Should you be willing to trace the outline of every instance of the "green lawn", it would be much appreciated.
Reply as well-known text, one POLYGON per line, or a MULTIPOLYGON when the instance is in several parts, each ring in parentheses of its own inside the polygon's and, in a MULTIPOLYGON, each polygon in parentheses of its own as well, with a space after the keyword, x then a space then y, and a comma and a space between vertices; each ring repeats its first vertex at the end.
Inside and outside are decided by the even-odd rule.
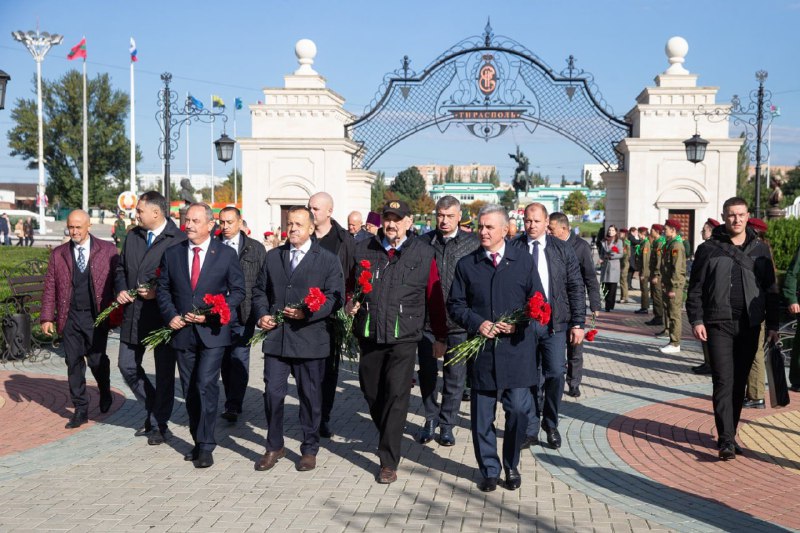
POLYGON ((24 263, 28 261, 35 260, 48 261, 50 251, 48 248, 4 246, 0 248, 0 300, 4 299, 10 295, 7 283, 7 276, 15 277, 27 274, 24 267, 24 263))
POLYGON ((592 222, 582 222, 577 224, 578 229, 579 227, 581 237, 590 237, 597 234, 601 229, 603 225, 602 223, 592 222))

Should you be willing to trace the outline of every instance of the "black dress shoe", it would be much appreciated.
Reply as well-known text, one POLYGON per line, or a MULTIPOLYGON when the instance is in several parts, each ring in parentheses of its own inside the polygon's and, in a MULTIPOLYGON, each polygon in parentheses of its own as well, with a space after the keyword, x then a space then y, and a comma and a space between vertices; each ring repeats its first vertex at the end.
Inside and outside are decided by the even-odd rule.
POLYGON ((150 414, 148 413, 147 417, 142 426, 136 430, 135 436, 144 436, 149 434, 152 429, 152 425, 150 421, 150 414))
POLYGON ((661 326, 663 325, 663 321, 661 318, 655 317, 649 321, 645 322, 646 325, 655 326, 661 326))
POLYGON ((635 314, 649 314, 649 309, 640 309, 635 311, 635 314))
POLYGON ((800 392, 800 385, 794 385, 790 386, 789 390, 793 392, 800 392))
POLYGON ((478 485, 479 490, 483 492, 492 492, 496 490, 498 483, 499 479, 495 477, 491 478, 484 478, 478 485))
POLYGON ((441 446, 449 447, 454 446, 456 442, 453 433, 452 428, 448 428, 442 427, 440 431, 439 442, 441 446))
POLYGON ((560 449, 562 441, 560 434, 556 428, 546 430, 547 440, 548 444, 554 449, 560 449))
POLYGON ((520 449, 525 449, 541 444, 537 436, 526 436, 520 445, 520 449))
POLYGON ((213 465, 214 463, 212 452, 204 451, 200 451, 197 458, 194 462, 195 468, 207 468, 213 465))
POLYGON ((744 408, 765 409, 766 407, 764 399, 758 400, 748 400, 744 401, 743 406, 744 408))
POLYGON ((507 490, 514 490, 518 489, 521 485, 521 476, 517 469, 506 470, 506 474, 504 486, 507 490))
POLYGON ((466 387, 462 393, 462 401, 465 402, 471 401, 471 389, 466 387))
POLYGON ((741 447, 734 441, 733 445, 734 447, 734 452, 735 450, 736 455, 742 455, 743 453, 743 451, 741 447))
POLYGON ((329 439, 333 437, 333 433, 330 428, 327 422, 323 422, 320 424, 319 433, 320 437, 329 439))
POLYGON ((735 459, 736 452, 735 451, 735 447, 733 443, 724 443, 719 450, 719 459, 725 461, 735 459))
POLYGON ((65 429, 75 429, 88 422, 88 415, 87 411, 83 410, 76 410, 73 414, 71 418, 65 425, 65 429))
POLYGON ((153 429, 148 436, 148 440, 147 441, 148 445, 159 445, 164 443, 166 439, 166 435, 165 434, 166 430, 157 429, 153 429))
POLYGON ((435 437, 436 422, 433 420, 426 420, 426 421, 418 436, 418 440, 421 444, 425 444, 431 442, 435 437))
POLYGON ((706 363, 702 364, 691 368, 692 372, 698 375, 709 375, 712 373, 711 366, 706 363))
POLYGON ((110 409, 113 402, 113 398, 110 390, 101 390, 100 393, 99 406, 101 413, 107 413, 110 409))
POLYGON ((579 386, 570 386, 568 391, 566 394, 569 396, 574 397, 576 398, 581 396, 581 392, 580 391, 579 386))
POLYGON ((194 461, 198 459, 199 455, 199 451, 196 446, 188 453, 184 455, 184 460, 187 461, 194 461))
POLYGON ((238 412, 232 409, 227 409, 219 416, 230 423, 234 423, 238 421, 238 412))

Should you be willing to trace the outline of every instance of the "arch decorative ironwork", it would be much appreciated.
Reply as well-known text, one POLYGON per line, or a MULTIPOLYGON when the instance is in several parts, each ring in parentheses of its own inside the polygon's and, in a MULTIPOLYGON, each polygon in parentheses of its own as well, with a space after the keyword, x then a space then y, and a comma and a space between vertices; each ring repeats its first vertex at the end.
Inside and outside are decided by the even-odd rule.
POLYGON ((570 55, 565 69, 558 73, 532 52, 511 38, 495 35, 488 21, 483 34, 464 39, 439 56, 420 73, 413 70, 408 56, 404 57, 401 68, 386 75, 381 86, 362 116, 346 126, 346 135, 360 146, 354 157, 354 167, 368 169, 393 145, 426 128, 437 127, 442 133, 455 125, 486 141, 498 137, 513 128, 522 127, 532 133, 540 125, 564 136, 583 148, 608 170, 624 168, 623 156, 617 149, 618 142, 631 135, 631 124, 616 116, 601 94, 591 74, 577 67, 575 57, 570 55))

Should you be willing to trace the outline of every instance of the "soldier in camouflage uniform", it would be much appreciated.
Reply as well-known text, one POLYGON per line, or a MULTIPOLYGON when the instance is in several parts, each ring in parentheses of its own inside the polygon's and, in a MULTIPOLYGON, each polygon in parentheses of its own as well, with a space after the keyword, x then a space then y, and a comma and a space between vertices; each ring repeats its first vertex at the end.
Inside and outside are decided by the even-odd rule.
POLYGON ((648 234, 648 227, 639 227, 638 230, 642 239, 640 243, 636 248, 635 253, 636 269, 639 273, 639 279, 641 291, 641 302, 640 309, 634 312, 637 314, 649 314, 650 296, 649 286, 650 282, 650 263, 652 238, 648 234))
POLYGON ((646 325, 656 326, 660 326, 664 325, 664 311, 661 284, 661 277, 660 272, 661 264, 662 248, 665 242, 663 234, 664 228, 661 224, 652 224, 650 233, 651 251, 649 266, 650 280, 650 294, 652 299, 653 305, 654 318, 647 322, 646 325))
POLYGON ((620 268, 621 266, 619 283, 621 294, 621 298, 619 303, 628 303, 628 275, 630 264, 630 242, 627 237, 628 237, 627 230, 623 228, 619 230, 620 241, 622 242, 623 252, 623 256, 620 263, 620 268))
POLYGON ((683 240, 679 233, 682 225, 675 219, 668 219, 665 224, 665 231, 666 243, 664 247, 661 262, 661 276, 665 313, 665 330, 669 335, 669 343, 659 350, 663 353, 668 354, 680 352, 680 342, 682 330, 682 319, 683 293, 686 280, 686 254, 683 240))

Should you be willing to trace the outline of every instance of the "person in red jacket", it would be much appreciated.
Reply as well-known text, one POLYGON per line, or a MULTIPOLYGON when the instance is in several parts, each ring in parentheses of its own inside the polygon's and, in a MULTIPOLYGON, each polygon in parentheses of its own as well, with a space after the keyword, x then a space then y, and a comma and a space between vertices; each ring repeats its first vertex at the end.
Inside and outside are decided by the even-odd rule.
POLYGON ((98 314, 113 302, 113 277, 119 257, 115 245, 98 239, 90 234, 90 218, 84 210, 74 210, 68 215, 67 224, 70 241, 55 248, 51 254, 46 275, 40 318, 43 333, 48 336, 57 331, 63 338, 70 393, 75 410, 66 428, 77 428, 88 421, 88 395, 86 390, 85 373, 87 361, 100 390, 99 408, 105 414, 113 404, 110 389, 110 361, 105 352, 108 333, 107 322, 96 328, 93 324, 98 314))

